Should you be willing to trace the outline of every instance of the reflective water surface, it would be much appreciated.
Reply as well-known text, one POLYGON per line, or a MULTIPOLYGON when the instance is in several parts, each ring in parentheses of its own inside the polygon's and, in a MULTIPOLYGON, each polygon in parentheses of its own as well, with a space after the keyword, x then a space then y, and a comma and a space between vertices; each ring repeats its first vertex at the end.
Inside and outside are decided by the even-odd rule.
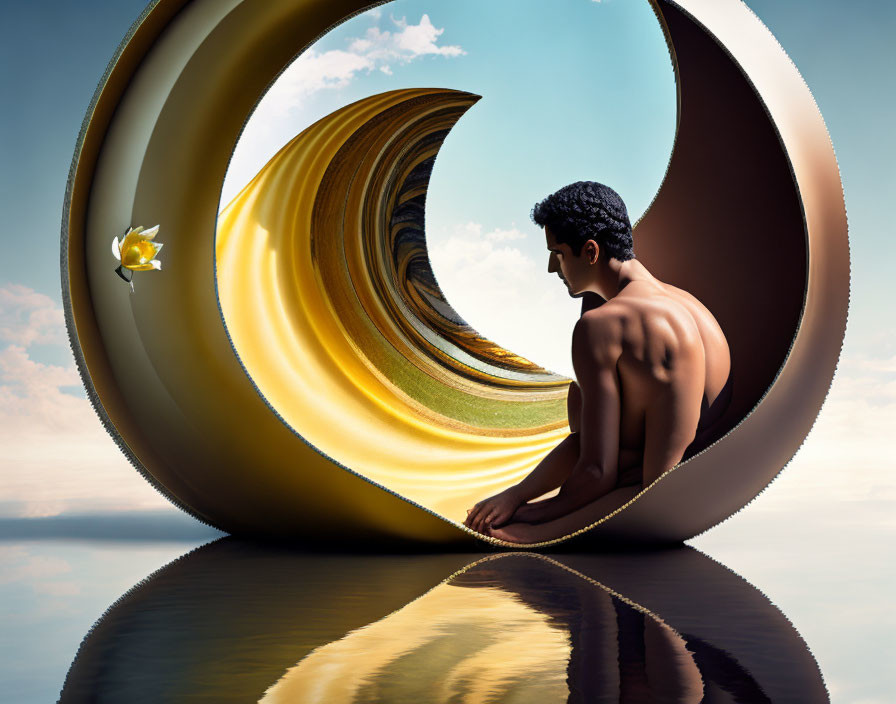
POLYGON ((124 595, 88 633, 65 679, 61 701, 365 702, 828 702, 819 669, 802 639, 780 611, 757 590, 729 570, 691 548, 634 554, 548 556, 530 553, 475 555, 395 555, 387 556, 311 554, 224 538, 202 547, 170 563, 124 595))
POLYGON ((862 511, 823 512, 817 507, 767 500, 768 508, 748 511, 693 542, 712 557, 688 547, 651 553, 587 555, 563 553, 394 554, 376 555, 311 553, 226 539, 179 514, 0 521, 0 702, 406 702, 832 702, 850 704, 891 704, 894 612, 886 606, 896 580, 889 502, 862 502, 862 511))

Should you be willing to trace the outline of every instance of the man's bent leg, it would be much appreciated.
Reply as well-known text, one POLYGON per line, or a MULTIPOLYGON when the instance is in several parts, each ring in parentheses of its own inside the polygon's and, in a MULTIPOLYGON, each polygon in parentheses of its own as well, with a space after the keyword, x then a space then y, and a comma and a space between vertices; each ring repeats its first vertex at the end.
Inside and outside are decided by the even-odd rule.
POLYGON ((522 497, 524 502, 529 501, 561 486, 568 477, 578 460, 579 452, 579 433, 571 433, 546 456, 540 462, 525 479, 517 485, 517 489, 522 497))

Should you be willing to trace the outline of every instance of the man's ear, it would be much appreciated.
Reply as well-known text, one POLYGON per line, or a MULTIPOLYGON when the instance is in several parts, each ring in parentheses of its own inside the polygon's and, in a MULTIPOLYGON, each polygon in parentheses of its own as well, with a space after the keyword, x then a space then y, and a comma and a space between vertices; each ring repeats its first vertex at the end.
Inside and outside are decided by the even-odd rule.
POLYGON ((588 264, 595 264, 598 260, 600 253, 600 246, 593 240, 588 240, 585 244, 585 253, 588 255, 588 264))

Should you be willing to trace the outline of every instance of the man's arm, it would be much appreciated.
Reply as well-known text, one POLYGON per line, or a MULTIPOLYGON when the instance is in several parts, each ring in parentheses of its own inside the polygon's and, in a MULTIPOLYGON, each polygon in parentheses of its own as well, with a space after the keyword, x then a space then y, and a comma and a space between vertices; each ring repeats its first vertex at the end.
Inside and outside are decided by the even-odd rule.
POLYGON ((579 456, 573 470, 556 497, 537 504, 537 514, 530 520, 549 521, 574 511, 606 494, 615 486, 618 474, 620 425, 621 421, 621 394, 617 365, 622 349, 622 323, 615 315, 595 312, 583 316, 575 326, 572 343, 573 366, 582 392, 582 411, 579 435, 579 456))

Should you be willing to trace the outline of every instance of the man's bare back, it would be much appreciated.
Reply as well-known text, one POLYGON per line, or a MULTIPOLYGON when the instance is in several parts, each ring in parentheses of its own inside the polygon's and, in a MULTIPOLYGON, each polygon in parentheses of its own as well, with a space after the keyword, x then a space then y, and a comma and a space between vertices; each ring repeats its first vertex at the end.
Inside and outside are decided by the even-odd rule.
MULTIPOLYGON (((730 374, 730 353, 724 334, 712 314, 692 294, 651 277, 629 279, 617 295, 600 308, 587 312, 586 316, 613 318, 621 327, 622 345, 616 367, 620 381, 621 409, 619 440, 619 461, 620 473, 643 467, 643 486, 647 485, 680 460, 699 432, 705 432, 718 417, 727 398, 721 398, 730 374)), ((570 430, 579 431, 581 420, 575 415, 583 393, 577 385, 571 392, 570 415, 570 430)), ((573 348, 573 357, 582 356, 585 365, 592 351, 573 348)))
POLYGON ((623 261, 607 255, 592 238, 586 242, 577 256, 568 243, 557 241, 549 227, 544 228, 550 257, 548 271, 559 275, 573 297, 590 290, 606 299, 606 303, 583 314, 573 332, 572 357, 578 383, 571 384, 568 405, 570 433, 521 483, 472 507, 464 523, 472 529, 516 542, 536 542, 567 534, 600 518, 601 500, 620 486, 636 483, 645 487, 680 462, 689 446, 710 431, 730 400, 730 353, 724 334, 709 310, 690 293, 658 280, 634 257, 623 261), (526 503, 560 486, 560 492, 551 499, 526 503))

